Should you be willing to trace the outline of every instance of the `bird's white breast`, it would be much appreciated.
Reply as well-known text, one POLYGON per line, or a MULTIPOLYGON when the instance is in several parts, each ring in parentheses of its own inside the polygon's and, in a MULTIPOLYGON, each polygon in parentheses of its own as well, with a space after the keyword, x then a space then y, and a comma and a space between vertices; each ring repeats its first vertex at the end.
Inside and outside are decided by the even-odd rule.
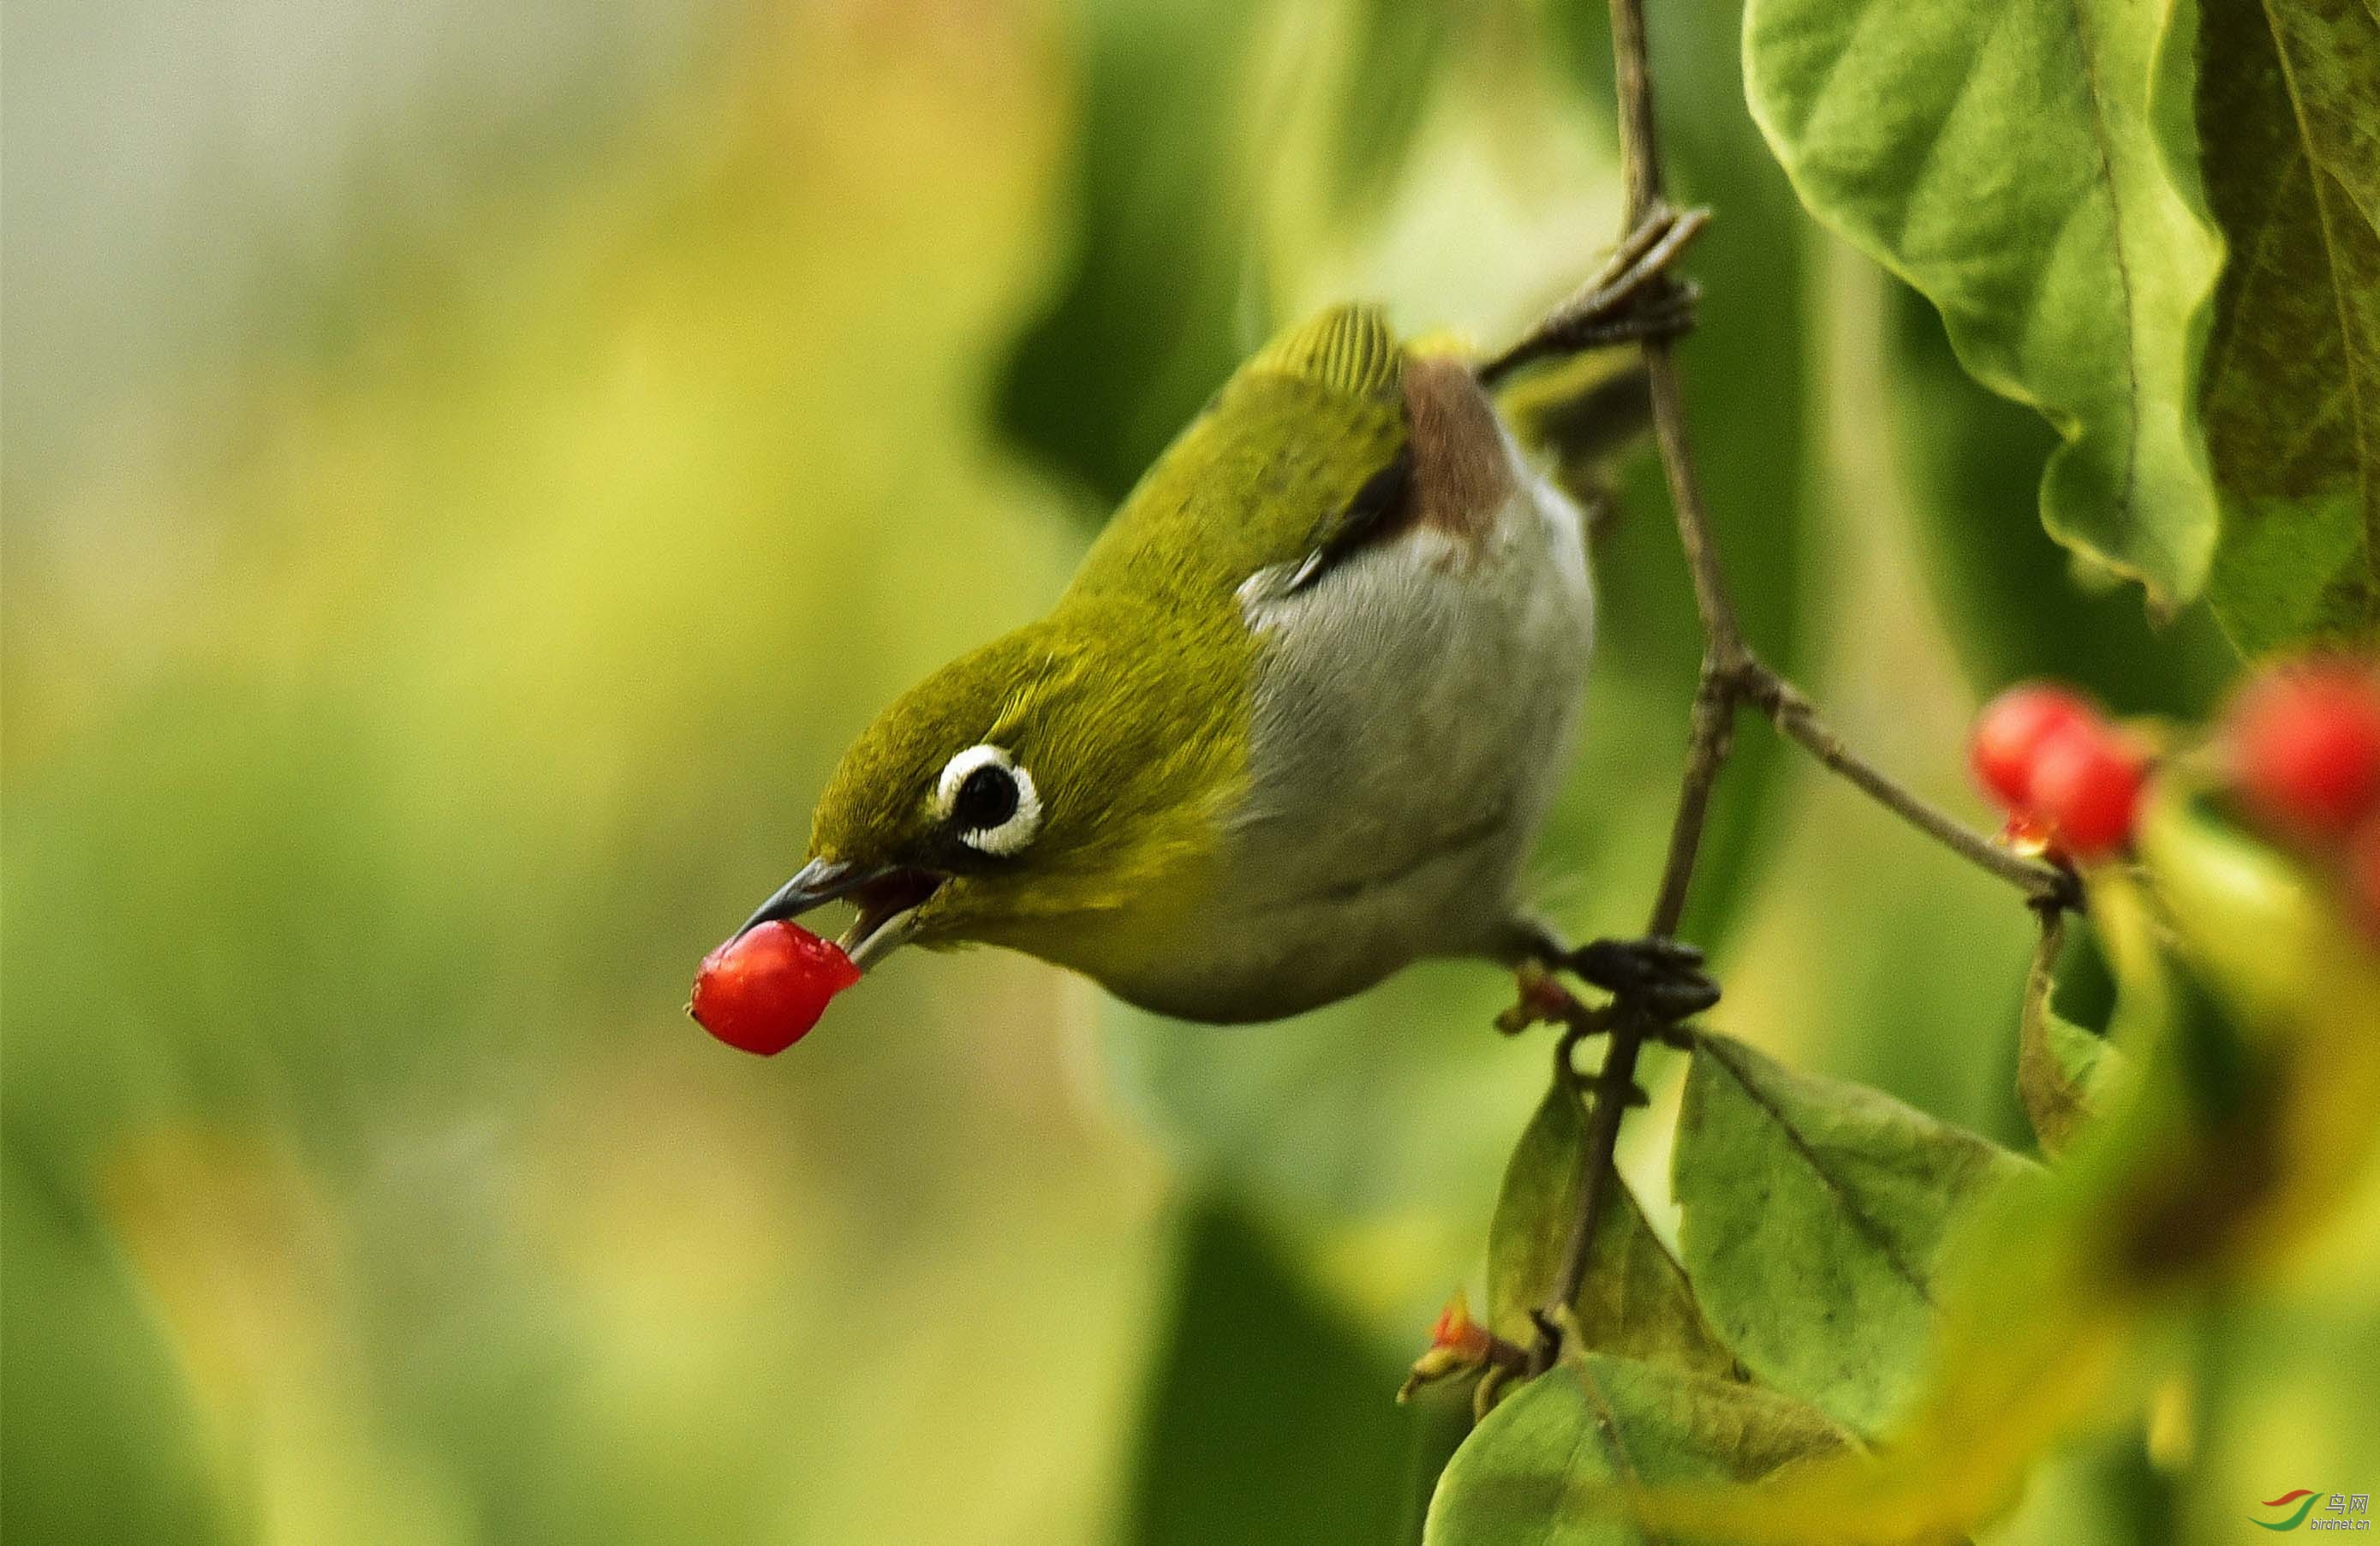
POLYGON ((1593 639, 1593 606, 1581 513, 1569 498, 1528 469, 1507 439, 1515 488, 1475 544, 1423 525, 1351 556, 1307 589, 1284 596, 1269 570, 1243 587, 1244 614, 1265 645, 1257 679, 1248 795, 1226 825, 1214 895, 1166 959, 1118 991, 1158 1011, 1213 1021, 1271 1018, 1346 996, 1421 956, 1485 953, 1514 912, 1522 866, 1565 766, 1593 639))

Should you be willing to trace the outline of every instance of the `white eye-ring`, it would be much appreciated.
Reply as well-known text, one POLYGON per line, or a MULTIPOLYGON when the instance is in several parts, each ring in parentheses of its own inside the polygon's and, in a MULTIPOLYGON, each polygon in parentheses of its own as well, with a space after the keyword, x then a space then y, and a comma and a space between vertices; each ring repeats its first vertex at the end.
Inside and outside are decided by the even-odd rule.
POLYGON ((954 824, 960 841, 980 851, 996 856, 1014 855, 1031 842, 1038 832, 1043 811, 1031 774, 1004 749, 991 744, 978 744, 952 757, 940 773, 934 801, 937 817, 954 824))

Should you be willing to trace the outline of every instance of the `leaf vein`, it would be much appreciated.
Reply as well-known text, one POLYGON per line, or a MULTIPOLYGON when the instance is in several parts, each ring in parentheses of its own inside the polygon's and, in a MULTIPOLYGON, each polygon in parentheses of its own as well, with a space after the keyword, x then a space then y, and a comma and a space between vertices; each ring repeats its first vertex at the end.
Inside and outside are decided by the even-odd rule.
MULTIPOLYGON (((1628 1455, 1618 1418, 1585 1363, 1575 1366, 1581 1387, 1595 1408, 1597 1418, 1592 1430, 1601 1434, 1615 1471, 1624 1489, 1633 1493, 1642 1486, 1642 1479, 1628 1455)), ((1653 1535, 1639 1525, 1638 1529, 1653 1546, 1667 1546, 1666 1539, 1653 1535)), ((1583 1444, 1586 1434, 1583 1432, 1580 1439, 1583 1444)))
POLYGON ((1706 1038, 1701 1044, 1755 1103, 1758 1105, 1797 1150, 1837 1203, 1838 1210, 1929 1308, 1935 1303, 1923 1277, 1911 1267, 1866 1213, 1856 1205, 1849 1194, 1828 1171, 1817 1151, 1785 1115, 1727 1054, 1718 1050, 1722 1044, 1718 1038, 1706 1038))
POLYGON ((2350 435, 2355 446, 2358 495, 2366 532, 2366 566, 2377 577, 2380 571, 2380 509, 2375 509, 2374 468, 2380 452, 2371 442, 2372 418, 2367 401, 2369 383, 2362 380, 2340 251, 2341 243, 2331 224, 2335 217, 2323 186, 2331 177, 2320 153, 2288 40, 2271 0, 2264 0, 2260 7, 2271 33, 2284 87, 2309 167, 2309 177, 2333 306, 2338 319, 2343 372, 2350 403, 2350 435))
POLYGON ((2110 240, 2125 322, 2124 362, 2127 377, 2127 420, 2123 469, 2114 499, 2118 514, 2128 517, 2131 509, 2137 469, 2141 420, 2139 355, 2141 324, 2124 232, 2124 204, 2116 189, 2098 59, 2083 20, 2082 0, 2069 0, 2068 10, 2085 79, 2096 160, 2095 172, 2108 202, 2110 240))
POLYGON ((1898 228, 1889 236, 1889 244, 1895 251, 1906 251, 1909 244, 1910 228, 1925 201, 1922 195, 1950 137, 1951 130, 1961 111, 1966 109, 1987 73, 1983 63, 1993 55, 2000 32, 2016 11, 2013 3, 1999 4, 1970 58, 1956 91, 1931 126, 1932 132, 1908 178, 1910 191, 1901 202, 1898 228))

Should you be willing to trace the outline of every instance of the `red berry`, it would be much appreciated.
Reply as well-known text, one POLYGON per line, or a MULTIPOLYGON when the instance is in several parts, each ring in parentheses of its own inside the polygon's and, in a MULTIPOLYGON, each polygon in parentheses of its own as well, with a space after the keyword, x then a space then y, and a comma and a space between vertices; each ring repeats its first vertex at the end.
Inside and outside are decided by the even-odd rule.
POLYGON ((2275 828, 2313 839, 2340 841, 2364 813, 2380 807, 2380 681, 2369 667, 2345 662, 2320 662, 2287 666, 2263 674, 2240 694, 2228 715, 2228 735, 2233 769, 2246 804, 2259 819, 2275 828))
POLYGON ((1985 791, 2007 810, 2019 812, 2026 806, 2034 761, 2046 744, 2071 729, 2096 727, 2099 719, 2089 704, 2069 690, 2042 684, 2024 684, 2002 692, 1979 712, 1971 736, 1970 767, 1985 791))
POLYGON ((2035 749, 2024 802, 2031 812, 2049 828, 2055 848, 2082 860, 2103 858, 2129 845, 2147 770, 2146 759, 2129 740, 2093 723, 2070 728, 2035 749))
POLYGON ((789 922, 772 920, 722 944, 704 958, 694 984, 688 1012, 718 1040, 740 1050, 768 1055, 785 1050, 813 1028, 833 996, 859 980, 861 973, 839 946, 789 922))

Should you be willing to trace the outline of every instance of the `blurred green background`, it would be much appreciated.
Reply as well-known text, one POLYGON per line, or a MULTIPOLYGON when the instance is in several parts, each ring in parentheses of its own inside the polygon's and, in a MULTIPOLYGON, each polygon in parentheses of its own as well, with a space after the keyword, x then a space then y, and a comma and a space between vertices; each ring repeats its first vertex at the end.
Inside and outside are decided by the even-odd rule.
MULTIPOLYGON (((1388 1402, 1437 1305, 1476 1270, 1500 1164, 1543 1085, 1548 1046, 1488 1029, 1509 987, 1478 968, 1436 967, 1291 1025, 1220 1031, 1147 1021, 1038 963, 988 953, 900 959, 775 1062, 727 1053, 679 1016, 692 966, 799 858, 811 796, 870 712, 930 666, 1048 604, 1111 499, 1268 326, 1331 298, 1380 298, 1406 327, 1500 338, 1584 275, 1618 225, 1601 6, 1543 3, 601 0, 571 8, 355 0, 7 0, 5 47, 5 379, 0 1155, 6 1162, 0 1527, 22 1542, 1386 1541, 1410 1538, 1461 1405, 1388 1402)), ((1978 820, 1957 754, 1976 694, 2027 673, 2075 676, 2130 712, 2202 709, 2234 665, 2200 616, 2152 635, 2134 599, 2078 587, 2032 515, 2046 431, 1960 376, 1928 312, 1803 218, 1742 108, 1731 6, 1655 8, 1668 146, 1682 191, 1720 210, 1694 265, 1709 294, 1686 358, 1706 473, 1750 631, 1879 760, 1978 820)), ((2030 925, 2020 907, 1746 728, 1688 929, 1718 948, 1730 1031, 2018 1143, 2012 1029, 2030 925)), ((2295 1486, 2374 1491, 2380 1192, 2357 1211, 2265 1297, 2209 1309, 2195 1332, 2205 1397, 2148 1447, 2131 1410, 2058 1461, 1995 1540, 2240 1540, 2248 1504, 2295 1486)), ((1602 563, 1606 628, 1577 773, 1539 858, 1545 905, 1578 935, 1636 928, 1664 842, 1697 644, 1658 480, 1640 467, 1602 563)), ((1626 1164, 1658 1197, 1659 1123, 1639 1121, 1626 1164)))

